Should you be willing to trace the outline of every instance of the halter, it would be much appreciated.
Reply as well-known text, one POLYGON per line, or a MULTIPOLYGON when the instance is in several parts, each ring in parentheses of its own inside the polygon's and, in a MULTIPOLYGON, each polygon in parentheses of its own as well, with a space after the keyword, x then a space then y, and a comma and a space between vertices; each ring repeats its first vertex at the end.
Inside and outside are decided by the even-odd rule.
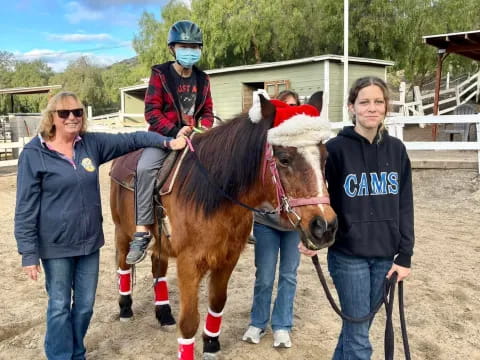
POLYGON ((294 208, 297 207, 309 205, 326 204, 330 204, 329 196, 302 198, 289 198, 286 193, 282 184, 279 174, 275 159, 273 155, 273 147, 268 143, 265 144, 265 152, 262 175, 262 182, 265 183, 265 175, 267 167, 268 167, 272 176, 272 180, 276 191, 276 197, 278 206, 275 210, 276 213, 283 211, 287 214, 288 219, 294 228, 297 228, 301 221, 301 217, 297 213, 294 208), (293 215, 296 219, 296 221, 292 221, 290 215, 293 215))

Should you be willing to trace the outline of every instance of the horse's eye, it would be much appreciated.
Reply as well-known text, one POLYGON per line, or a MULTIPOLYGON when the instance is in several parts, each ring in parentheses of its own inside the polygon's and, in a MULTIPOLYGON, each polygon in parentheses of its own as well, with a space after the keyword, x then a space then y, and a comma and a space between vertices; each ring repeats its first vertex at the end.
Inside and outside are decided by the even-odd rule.
POLYGON ((280 157, 279 160, 280 165, 285 166, 289 166, 290 164, 290 159, 286 157, 280 157))

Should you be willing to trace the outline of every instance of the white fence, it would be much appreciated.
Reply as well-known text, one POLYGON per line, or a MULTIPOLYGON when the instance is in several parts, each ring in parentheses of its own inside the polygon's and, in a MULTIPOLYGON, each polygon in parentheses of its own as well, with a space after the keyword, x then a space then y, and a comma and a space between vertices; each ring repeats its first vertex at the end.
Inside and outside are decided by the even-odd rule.
MULTIPOLYGON (((404 142, 407 150, 428 150, 437 151, 460 150, 472 150, 477 151, 478 161, 478 170, 480 174, 480 114, 474 114, 472 115, 452 115, 430 116, 392 116, 387 118, 386 123, 389 134, 398 138, 404 142), (404 126, 413 124, 417 125, 434 124, 459 124, 457 123, 468 124, 475 124, 476 137, 476 141, 403 141, 403 133, 404 126)), ((338 130, 345 126, 353 126, 350 122, 332 123, 333 130, 338 130)))
MULTIPOLYGON (((449 88, 440 90, 439 110, 438 115, 450 113, 456 109, 459 105, 474 101, 478 103, 480 96, 480 71, 459 84, 453 88, 449 88)), ((389 101, 395 110, 391 114, 395 116, 421 116, 429 114, 433 114, 434 96, 434 92, 421 93, 419 86, 415 86, 413 89, 414 100, 406 103, 406 84, 402 82, 399 89, 399 99, 389 101)))
MULTIPOLYGON (((406 124, 413 124, 417 125, 428 124, 447 124, 464 123, 476 125, 476 141, 472 142, 460 141, 404 141, 407 150, 435 150, 439 151, 458 150, 473 150, 478 152, 479 172, 480 174, 480 114, 474 115, 453 115, 431 116, 392 116, 387 118, 386 125, 388 130, 391 135, 403 140, 403 129, 406 124)), ((90 131, 94 131, 111 132, 115 133, 136 131, 141 129, 132 127, 128 128, 124 127, 111 127, 101 124, 94 124, 90 127, 90 131)), ((24 144, 31 138, 20 138, 18 142, 0 143, 0 149, 10 149, 17 148, 21 151, 24 144)), ((338 130, 345 126, 352 126, 350 122, 339 122, 331 124, 334 130, 338 130)), ((0 167, 5 166, 17 165, 17 159, 9 160, 0 161, 0 167)))

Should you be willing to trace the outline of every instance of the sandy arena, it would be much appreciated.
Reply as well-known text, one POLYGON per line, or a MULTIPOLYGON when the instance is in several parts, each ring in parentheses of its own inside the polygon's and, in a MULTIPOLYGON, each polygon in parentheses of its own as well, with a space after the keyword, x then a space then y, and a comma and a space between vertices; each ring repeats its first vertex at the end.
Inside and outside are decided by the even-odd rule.
MULTIPOLYGON (((441 360, 480 360, 480 285, 478 278, 480 267, 480 180, 476 170, 414 170, 415 221, 416 241, 412 275, 405 283, 406 310, 412 359, 441 360)), ((248 325, 254 279, 253 246, 248 244, 229 282, 229 296, 225 310, 221 337, 222 359, 244 360, 249 359, 330 359, 335 346, 341 322, 327 302, 309 258, 303 257, 299 270, 292 349, 275 350, 270 329, 259 346, 241 342, 241 336, 248 325)), ((127 323, 118 321, 117 288, 113 227, 109 212, 108 196, 109 186, 108 165, 101 169, 101 178, 106 245, 101 252, 101 268, 95 311, 86 340, 88 360, 113 359, 177 359, 177 330, 163 331, 154 317, 153 294, 149 260, 142 262, 137 268, 136 286, 133 293, 135 318, 127 323)), ((43 343, 47 299, 43 276, 36 282, 27 279, 22 271, 13 234, 16 173, 0 175, 0 203, 2 215, 0 224, 3 234, 0 238, 0 252, 2 268, 0 287, 0 359, 44 359, 43 343)), ((373 359, 383 359, 384 311, 373 323, 371 336, 375 351, 373 359)), ((172 306, 175 316, 178 310, 178 290, 176 286, 175 264, 172 260, 168 275, 172 306)), ((396 342, 396 359, 403 359, 397 308, 395 308, 396 342)), ((199 311, 203 320, 207 308, 205 288, 201 287, 199 311)), ((197 358, 201 358, 201 331, 197 332, 197 358)), ((325 250, 319 258, 325 268, 325 250)))

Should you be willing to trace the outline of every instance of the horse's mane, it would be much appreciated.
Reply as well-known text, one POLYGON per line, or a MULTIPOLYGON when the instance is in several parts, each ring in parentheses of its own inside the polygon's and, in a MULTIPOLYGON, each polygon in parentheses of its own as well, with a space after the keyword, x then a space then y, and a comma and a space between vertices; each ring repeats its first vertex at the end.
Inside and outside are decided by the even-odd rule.
POLYGON ((194 136, 192 140, 196 156, 209 173, 208 179, 201 171, 193 154, 189 152, 185 157, 177 178, 179 182, 179 200, 185 203, 192 202, 196 210, 203 210, 205 216, 212 216, 223 203, 231 201, 224 197, 217 187, 221 188, 233 198, 237 199, 241 195, 248 191, 258 178, 262 163, 262 159, 268 130, 271 125, 271 121, 262 121, 258 123, 252 123, 246 114, 241 114, 228 122, 212 129, 203 134, 194 136))

